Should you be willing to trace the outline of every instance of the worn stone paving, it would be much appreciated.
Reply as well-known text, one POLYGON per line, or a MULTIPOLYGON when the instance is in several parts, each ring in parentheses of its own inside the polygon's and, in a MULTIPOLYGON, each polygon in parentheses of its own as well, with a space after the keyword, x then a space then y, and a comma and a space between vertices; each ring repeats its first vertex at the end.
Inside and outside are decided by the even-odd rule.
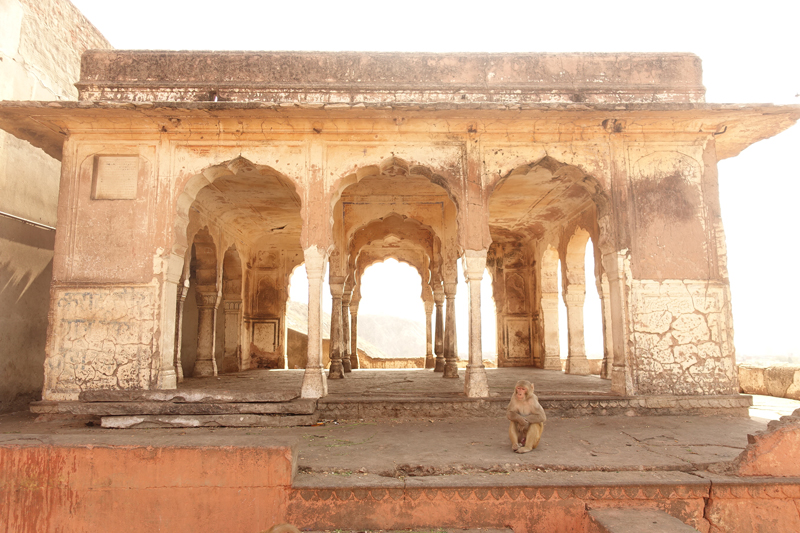
MULTIPOLYGON (((444 379, 442 374, 423 369, 373 370, 359 369, 347 374, 344 379, 328 380, 328 398, 355 397, 375 397, 416 395, 429 396, 445 394, 464 395, 464 369, 459 369, 459 379, 444 379)), ((488 383, 491 396, 509 396, 517 380, 526 379, 534 383, 537 394, 548 395, 579 394, 610 395, 611 382, 594 375, 583 376, 571 375, 558 371, 523 367, 514 368, 486 369, 488 383)), ((260 369, 232 374, 224 374, 216 377, 190 378, 179 384, 178 390, 195 390, 251 392, 255 386, 261 390, 300 391, 304 370, 268 370, 260 369)))
POLYGON ((325 478, 355 478, 362 476, 392 478, 455 474, 530 474, 546 472, 618 472, 663 471, 690 472, 705 469, 708 465, 734 459, 747 446, 747 435, 765 429, 769 419, 789 413, 800 406, 800 402, 761 396, 756 398, 751 417, 694 416, 550 418, 540 445, 532 454, 513 454, 508 443, 506 419, 457 419, 326 421, 315 427, 273 428, 220 428, 115 430, 99 428, 86 418, 36 417, 28 412, 0 415, 0 445, 109 446, 257 446, 293 445, 297 456, 300 475, 325 478))

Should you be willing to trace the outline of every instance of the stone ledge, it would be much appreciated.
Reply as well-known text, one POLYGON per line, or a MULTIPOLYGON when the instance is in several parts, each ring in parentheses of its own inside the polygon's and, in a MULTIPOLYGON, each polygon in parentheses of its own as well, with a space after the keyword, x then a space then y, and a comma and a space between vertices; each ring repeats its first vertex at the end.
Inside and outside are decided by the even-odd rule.
POLYGON ((317 423, 319 417, 315 414, 309 415, 266 415, 240 414, 238 415, 181 415, 177 416, 159 415, 117 416, 105 416, 101 418, 101 424, 103 428, 125 429, 166 428, 228 427, 279 427, 312 426, 317 423))

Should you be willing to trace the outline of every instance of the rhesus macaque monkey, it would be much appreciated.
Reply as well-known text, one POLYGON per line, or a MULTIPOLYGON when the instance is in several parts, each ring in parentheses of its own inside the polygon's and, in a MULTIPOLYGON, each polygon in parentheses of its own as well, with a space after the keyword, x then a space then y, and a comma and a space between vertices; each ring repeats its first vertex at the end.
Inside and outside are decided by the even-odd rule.
POLYGON ((509 435, 513 451, 520 453, 528 453, 537 447, 543 432, 544 423, 546 419, 546 415, 535 394, 533 384, 525 379, 517 382, 507 410, 507 417, 510 421, 509 428, 509 435))

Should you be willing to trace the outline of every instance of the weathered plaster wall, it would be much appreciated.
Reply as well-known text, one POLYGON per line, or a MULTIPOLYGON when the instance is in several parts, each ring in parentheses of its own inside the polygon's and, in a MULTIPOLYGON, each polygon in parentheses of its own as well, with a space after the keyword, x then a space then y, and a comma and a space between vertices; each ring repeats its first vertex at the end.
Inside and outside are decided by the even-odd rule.
MULTIPOLYGON (((25 408, 28 402, 37 398, 41 391, 48 306, 42 304, 50 299, 49 287, 53 252, 60 170, 60 163, 40 150, 4 131, 0 131, 0 281, 0 343, 4 347, 0 352, 0 412, 25 408), (32 227, 5 215, 10 215, 37 223, 44 227, 32 227)), ((0 91, 0 100, 75 100, 79 94, 73 84, 79 79, 80 56, 87 48, 112 48, 109 44, 68 0, 0 0, 0 91)))

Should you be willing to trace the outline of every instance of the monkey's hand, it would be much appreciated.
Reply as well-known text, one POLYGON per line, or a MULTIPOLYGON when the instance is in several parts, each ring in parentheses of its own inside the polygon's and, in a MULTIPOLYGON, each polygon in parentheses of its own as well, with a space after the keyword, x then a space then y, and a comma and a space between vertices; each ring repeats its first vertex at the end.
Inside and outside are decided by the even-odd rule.
POLYGON ((516 412, 517 411, 507 410, 507 419, 518 424, 523 424, 527 426, 528 422, 524 416, 516 412))
POLYGON ((546 420, 546 416, 542 413, 532 413, 524 417, 524 418, 528 424, 544 423, 546 420))

